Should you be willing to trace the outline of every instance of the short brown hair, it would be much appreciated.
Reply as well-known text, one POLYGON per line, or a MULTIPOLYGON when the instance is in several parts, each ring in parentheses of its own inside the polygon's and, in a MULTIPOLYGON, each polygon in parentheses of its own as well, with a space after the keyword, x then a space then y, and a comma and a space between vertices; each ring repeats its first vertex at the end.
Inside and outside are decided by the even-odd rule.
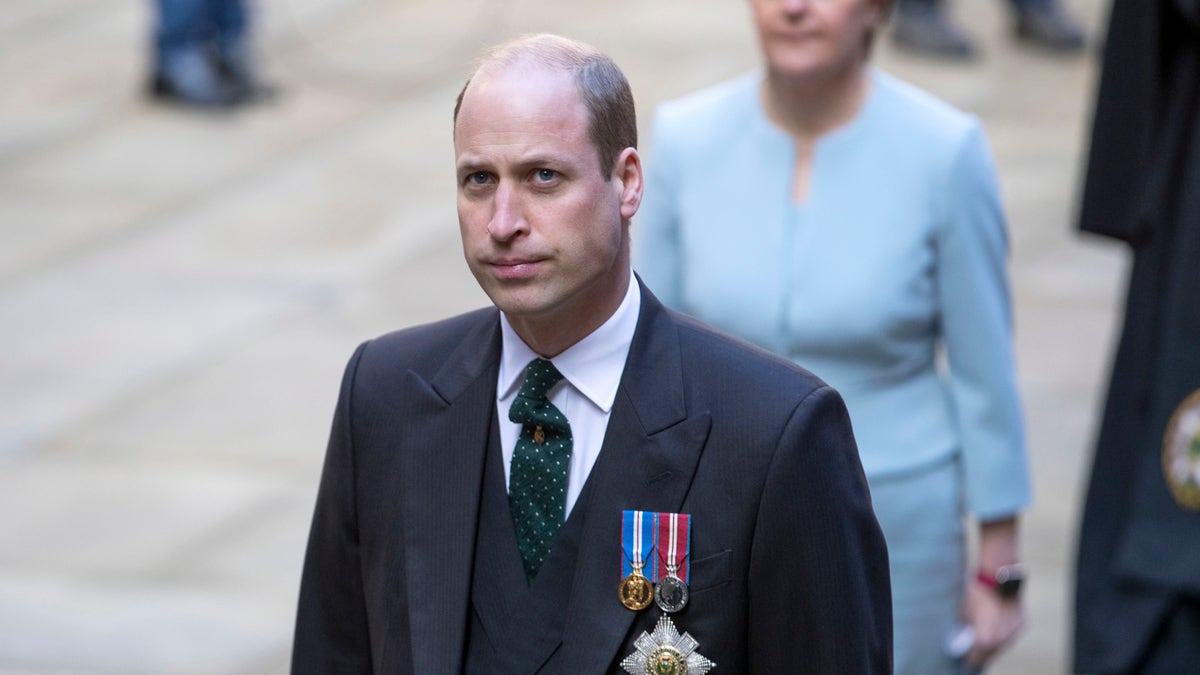
POLYGON ((613 169, 616 159, 625 148, 637 146, 636 112, 631 88, 624 74, 611 58, 588 44, 555 35, 543 33, 525 36, 500 44, 487 51, 479 60, 472 74, 458 94, 453 118, 456 123, 465 93, 473 78, 482 71, 499 69, 527 58, 541 65, 569 73, 589 114, 588 126, 589 136, 597 151, 602 175, 607 177, 613 169))

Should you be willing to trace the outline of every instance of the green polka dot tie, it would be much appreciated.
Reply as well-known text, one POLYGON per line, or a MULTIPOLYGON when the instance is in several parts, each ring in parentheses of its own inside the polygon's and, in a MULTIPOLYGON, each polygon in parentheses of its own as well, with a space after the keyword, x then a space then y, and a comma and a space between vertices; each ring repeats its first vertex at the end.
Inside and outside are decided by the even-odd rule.
POLYGON ((524 382, 509 410, 509 420, 523 425, 512 459, 509 486, 509 501, 527 580, 532 581, 549 553, 565 518, 566 490, 569 461, 572 449, 572 437, 567 418, 546 398, 547 391, 563 377, 550 361, 535 358, 526 368, 524 382))

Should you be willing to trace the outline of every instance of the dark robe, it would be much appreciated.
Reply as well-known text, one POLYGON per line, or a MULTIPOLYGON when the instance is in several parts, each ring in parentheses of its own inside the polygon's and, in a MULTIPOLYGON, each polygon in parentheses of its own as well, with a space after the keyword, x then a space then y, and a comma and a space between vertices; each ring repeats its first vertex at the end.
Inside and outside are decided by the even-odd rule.
POLYGON ((1190 393, 1200 390, 1200 0, 1114 0, 1097 103, 1081 213, 1081 230, 1126 241, 1133 254, 1124 322, 1098 440, 1079 542, 1075 610, 1075 670, 1082 673, 1173 672, 1164 658, 1196 659, 1185 672, 1200 672, 1200 635, 1186 635, 1200 615, 1200 514, 1174 501, 1162 469, 1163 437, 1171 415, 1190 393))

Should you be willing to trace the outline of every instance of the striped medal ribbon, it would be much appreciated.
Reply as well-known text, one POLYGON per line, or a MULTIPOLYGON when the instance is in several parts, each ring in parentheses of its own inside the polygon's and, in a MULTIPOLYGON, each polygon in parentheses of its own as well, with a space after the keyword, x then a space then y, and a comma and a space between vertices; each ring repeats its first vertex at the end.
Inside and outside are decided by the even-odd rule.
POLYGON ((653 552, 655 531, 655 514, 649 512, 634 510, 624 510, 623 514, 622 533, 622 579, 618 588, 620 600, 623 606, 632 611, 639 611, 649 606, 654 598, 653 579, 646 576, 647 571, 654 576, 658 566, 653 566, 646 571, 646 564, 653 552))
POLYGON ((682 610, 687 604, 689 597, 688 587, 691 519, 689 514, 669 513, 658 513, 656 517, 656 548, 658 560, 657 579, 654 595, 655 602, 663 611, 669 614, 682 610))

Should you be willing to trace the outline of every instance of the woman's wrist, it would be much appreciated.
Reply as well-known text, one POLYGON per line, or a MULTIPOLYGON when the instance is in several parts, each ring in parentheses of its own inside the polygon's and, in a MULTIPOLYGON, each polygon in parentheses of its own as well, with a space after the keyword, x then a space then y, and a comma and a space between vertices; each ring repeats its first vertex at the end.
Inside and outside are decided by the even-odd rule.
POLYGON ((1026 572, 1024 567, 1016 563, 1001 566, 994 571, 979 569, 976 573, 976 582, 980 584, 1004 600, 1014 600, 1020 597, 1020 593, 1026 578, 1026 572))
POLYGON ((979 528, 979 546, 978 569, 993 575, 1003 567, 1020 563, 1018 531, 1018 520, 1016 515, 980 523, 979 528))

